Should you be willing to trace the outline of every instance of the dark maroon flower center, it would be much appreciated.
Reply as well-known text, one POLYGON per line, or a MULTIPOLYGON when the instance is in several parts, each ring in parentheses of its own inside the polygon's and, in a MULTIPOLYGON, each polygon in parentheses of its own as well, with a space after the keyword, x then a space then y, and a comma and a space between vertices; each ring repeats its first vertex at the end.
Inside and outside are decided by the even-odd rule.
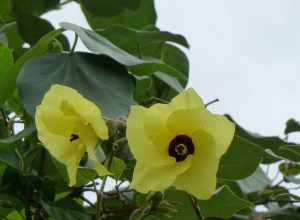
POLYGON ((178 162, 185 160, 189 154, 194 154, 195 148, 191 138, 189 136, 185 135, 178 135, 170 142, 168 151, 169 155, 175 158, 177 163, 178 162))

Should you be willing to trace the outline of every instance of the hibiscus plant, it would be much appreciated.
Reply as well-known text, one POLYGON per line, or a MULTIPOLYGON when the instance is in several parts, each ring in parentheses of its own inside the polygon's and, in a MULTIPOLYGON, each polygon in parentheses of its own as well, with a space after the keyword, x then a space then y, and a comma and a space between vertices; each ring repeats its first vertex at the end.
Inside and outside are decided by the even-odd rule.
POLYGON ((300 146, 287 140, 289 133, 300 131, 300 123, 290 118, 284 131, 285 138, 258 135, 243 129, 231 116, 210 112, 209 108, 214 101, 202 99, 195 89, 187 87, 189 75, 189 60, 181 47, 190 48, 187 40, 181 35, 159 29, 156 25, 157 17, 154 0, 64 0, 1 0, 0 5, 0 219, 12 220, 65 219, 90 220, 156 220, 160 219, 189 220, 199 219, 218 220, 226 219, 239 220, 287 220, 300 219, 299 205, 300 163, 300 146), (79 5, 89 25, 88 29, 72 23, 63 22, 58 29, 42 16, 49 11, 60 10, 68 3, 79 5), (78 40, 86 47, 85 52, 79 51, 78 40), (74 38, 66 37, 66 32, 74 34, 74 38))

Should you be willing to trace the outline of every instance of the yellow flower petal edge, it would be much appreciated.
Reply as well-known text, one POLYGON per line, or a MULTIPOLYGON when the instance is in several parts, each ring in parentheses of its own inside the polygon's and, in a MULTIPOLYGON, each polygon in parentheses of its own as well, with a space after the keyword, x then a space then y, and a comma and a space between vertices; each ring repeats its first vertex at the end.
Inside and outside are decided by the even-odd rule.
POLYGON ((127 123, 127 135, 129 146, 137 161, 131 184, 132 188, 142 193, 146 193, 152 191, 162 191, 174 185, 177 189, 186 191, 199 199, 208 199, 215 193, 217 179, 216 177, 221 157, 228 149, 234 136, 235 128, 233 123, 223 116, 211 113, 206 109, 202 100, 196 92, 192 89, 187 89, 174 98, 169 104, 156 104, 148 108, 137 106, 132 106, 127 123))
POLYGON ((66 165, 69 178, 69 185, 72 185, 76 184, 76 179, 79 163, 85 152, 88 152, 89 159, 91 159, 96 170, 101 176, 110 174, 104 166, 97 161, 94 151, 99 141, 102 140, 108 139, 108 129, 104 120, 100 109, 95 104, 84 97, 75 90, 67 86, 55 84, 46 92, 40 105, 36 109, 35 120, 38 133, 38 138, 52 155, 55 158, 66 165))

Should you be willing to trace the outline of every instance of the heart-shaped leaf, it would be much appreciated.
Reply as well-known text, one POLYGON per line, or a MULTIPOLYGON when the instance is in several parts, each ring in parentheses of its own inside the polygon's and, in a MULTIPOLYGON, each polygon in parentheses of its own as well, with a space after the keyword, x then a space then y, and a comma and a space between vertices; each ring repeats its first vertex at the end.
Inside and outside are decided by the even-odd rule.
POLYGON ((85 53, 75 53, 73 54, 49 54, 30 61, 24 66, 17 80, 18 88, 25 108, 29 113, 33 115, 36 107, 41 101, 46 91, 54 84, 61 84, 69 86, 79 91, 84 96, 97 104, 102 110, 105 116, 112 117, 124 116, 128 113, 130 105, 134 103, 132 98, 134 88, 132 79, 123 66, 108 57, 85 53))

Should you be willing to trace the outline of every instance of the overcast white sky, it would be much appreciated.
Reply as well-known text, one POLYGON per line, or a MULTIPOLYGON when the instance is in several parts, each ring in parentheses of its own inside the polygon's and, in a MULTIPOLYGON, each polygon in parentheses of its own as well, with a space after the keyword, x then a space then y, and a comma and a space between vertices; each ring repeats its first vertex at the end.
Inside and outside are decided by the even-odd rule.
MULTIPOLYGON (((247 129, 268 135, 282 135, 286 120, 291 117, 300 119, 300 15, 300 0, 191 0, 187 1, 177 0, 157 0, 156 5, 158 13, 158 25, 161 29, 185 35, 192 48, 187 52, 190 59, 191 69, 190 87, 194 87, 206 102, 218 97, 221 101, 209 108, 220 113, 229 113, 241 124, 247 129)), ((66 21, 76 23, 87 28, 88 26, 77 5, 73 3, 65 6, 63 11, 52 12, 44 16, 56 26, 59 22, 66 21)))

